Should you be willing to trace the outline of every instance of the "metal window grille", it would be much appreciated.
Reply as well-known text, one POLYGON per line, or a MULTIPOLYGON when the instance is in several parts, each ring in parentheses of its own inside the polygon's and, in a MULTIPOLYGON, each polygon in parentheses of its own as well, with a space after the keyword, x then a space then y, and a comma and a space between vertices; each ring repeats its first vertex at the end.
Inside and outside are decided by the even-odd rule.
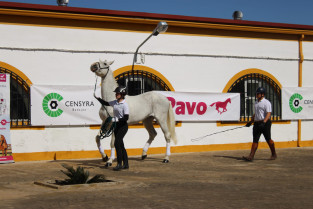
POLYGON ((270 78, 264 75, 256 73, 251 73, 253 74, 248 74, 241 77, 235 81, 229 89, 228 92, 236 93, 240 93, 241 98, 240 117, 240 121, 245 122, 250 120, 254 113, 255 93, 258 87, 263 87, 266 89, 266 93, 265 97, 270 101, 272 105, 272 109, 271 120, 274 121, 281 121, 281 90, 279 86, 270 78))
POLYGON ((10 118, 11 122, 10 126, 13 127, 25 127, 30 126, 31 123, 30 118, 30 88, 26 82, 19 76, 13 72, 7 69, 0 67, 0 73, 3 73, 10 74, 10 118))
POLYGON ((171 91, 167 84, 157 76, 152 73, 146 71, 140 70, 136 70, 132 71, 128 71, 121 74, 115 77, 119 85, 125 86, 127 89, 127 93, 132 96, 137 95, 154 90, 169 91, 171 91))

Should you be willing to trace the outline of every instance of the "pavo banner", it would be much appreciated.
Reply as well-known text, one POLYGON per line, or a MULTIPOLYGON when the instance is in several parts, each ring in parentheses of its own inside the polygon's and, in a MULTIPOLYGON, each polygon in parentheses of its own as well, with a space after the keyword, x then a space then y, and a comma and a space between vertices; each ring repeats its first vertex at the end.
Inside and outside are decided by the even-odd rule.
POLYGON ((0 74, 0 163, 9 163, 14 162, 12 154, 11 140, 10 135, 10 75, 8 74, 0 74))
POLYGON ((282 119, 285 120, 293 120, 304 119, 313 119, 313 87, 284 87, 286 88, 282 88, 282 119))
POLYGON ((238 121, 240 118, 240 93, 226 93, 188 92, 157 91, 155 91, 167 97, 171 104, 174 111, 176 121, 238 121))

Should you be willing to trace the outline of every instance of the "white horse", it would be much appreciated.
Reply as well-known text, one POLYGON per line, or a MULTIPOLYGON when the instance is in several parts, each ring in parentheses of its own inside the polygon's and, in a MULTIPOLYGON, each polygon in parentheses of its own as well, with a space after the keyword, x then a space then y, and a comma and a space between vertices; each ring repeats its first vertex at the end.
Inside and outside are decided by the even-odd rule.
MULTIPOLYGON (((135 124, 142 121, 149 134, 149 138, 143 149, 142 155, 142 159, 146 158, 149 147, 156 136, 157 133, 153 126, 153 120, 156 119, 160 126, 164 134, 166 141, 166 155, 163 161, 165 163, 169 163, 170 149, 170 140, 172 140, 176 145, 177 141, 175 130, 175 120, 173 110, 171 104, 165 96, 155 92, 148 92, 135 96, 126 96, 126 100, 128 104, 130 113, 129 114, 128 124, 135 124)), ((110 101, 115 100, 115 93, 113 92, 118 85, 109 66, 115 62, 104 61, 100 61, 92 64, 90 70, 100 77, 101 77, 101 97, 106 101, 110 101)), ((111 166, 113 161, 115 158, 114 142, 115 138, 112 134, 111 145, 111 156, 109 160, 102 147, 100 139, 100 130, 96 138, 96 143, 104 161, 107 161, 106 166, 111 166)), ((101 107, 99 113, 100 117, 104 123, 108 115, 103 106, 101 107)), ((113 107, 106 107, 110 115, 113 116, 113 107)))

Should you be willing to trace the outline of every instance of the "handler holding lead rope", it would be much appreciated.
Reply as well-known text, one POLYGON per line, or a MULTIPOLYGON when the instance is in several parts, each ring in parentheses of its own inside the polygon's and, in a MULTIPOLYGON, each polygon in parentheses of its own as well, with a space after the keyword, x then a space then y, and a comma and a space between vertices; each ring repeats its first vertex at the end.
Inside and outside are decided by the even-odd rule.
POLYGON ((126 87, 125 87, 119 86, 121 87, 117 87, 114 91, 116 94, 116 100, 108 102, 94 95, 97 100, 103 105, 108 106, 112 106, 113 108, 114 116, 112 120, 114 122, 116 122, 116 127, 114 130, 115 140, 114 145, 116 150, 117 156, 117 166, 113 168, 113 170, 118 171, 122 169, 129 169, 128 158, 127 152, 124 146, 124 144, 123 139, 126 134, 128 130, 128 125, 127 121, 129 117, 129 109, 128 105, 125 100, 126 91, 126 87), (123 161, 123 166, 122 164, 123 161))
POLYGON ((275 160, 277 157, 275 149, 274 142, 271 138, 271 124, 272 124, 270 119, 272 110, 271 105, 271 103, 266 99, 265 98, 265 90, 263 87, 259 87, 256 91, 256 96, 257 100, 255 104, 255 113, 252 117, 252 120, 246 124, 246 127, 249 127, 254 121, 253 132, 253 143, 251 149, 250 155, 246 157, 244 156, 243 155, 243 159, 247 161, 252 161, 254 158, 254 156, 258 147, 258 144, 261 134, 263 134, 265 139, 269 146, 271 151, 271 160, 275 160))

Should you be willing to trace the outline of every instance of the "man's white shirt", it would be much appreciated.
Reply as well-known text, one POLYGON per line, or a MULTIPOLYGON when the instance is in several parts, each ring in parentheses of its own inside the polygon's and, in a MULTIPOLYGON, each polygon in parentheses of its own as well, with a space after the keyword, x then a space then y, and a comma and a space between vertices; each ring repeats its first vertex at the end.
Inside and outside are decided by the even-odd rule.
POLYGON ((263 121, 266 116, 268 112, 272 112, 272 110, 271 103, 266 99, 264 98, 260 101, 256 101, 255 104, 255 116, 254 121, 263 121))

